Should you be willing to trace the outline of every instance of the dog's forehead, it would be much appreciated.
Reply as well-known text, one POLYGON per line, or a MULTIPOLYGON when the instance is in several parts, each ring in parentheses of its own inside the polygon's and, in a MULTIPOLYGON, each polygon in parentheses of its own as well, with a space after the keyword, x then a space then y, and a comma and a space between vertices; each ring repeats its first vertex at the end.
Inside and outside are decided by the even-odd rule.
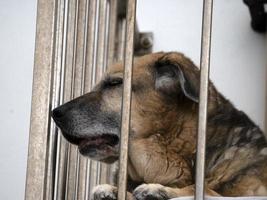
MULTIPOLYGON (((150 68, 158 61, 163 58, 166 60, 177 62, 183 64, 184 62, 188 62, 188 59, 185 58, 183 54, 175 52, 157 52, 159 53, 154 53, 146 55, 139 57, 134 58, 133 73, 134 76, 149 73, 150 70, 148 69, 150 68)), ((121 76, 122 76, 123 72, 123 62, 118 62, 108 67, 107 74, 111 75, 114 74, 121 76)))
MULTIPOLYGON (((159 60, 159 58, 166 54, 161 52, 159 53, 154 53, 139 57, 136 57, 134 60, 133 69, 133 73, 134 75, 143 74, 147 71, 148 71, 150 66, 154 65, 155 62, 159 60)), ((124 68, 123 62, 118 62, 108 67, 107 74, 121 74, 122 76, 123 72, 123 68, 124 68)))

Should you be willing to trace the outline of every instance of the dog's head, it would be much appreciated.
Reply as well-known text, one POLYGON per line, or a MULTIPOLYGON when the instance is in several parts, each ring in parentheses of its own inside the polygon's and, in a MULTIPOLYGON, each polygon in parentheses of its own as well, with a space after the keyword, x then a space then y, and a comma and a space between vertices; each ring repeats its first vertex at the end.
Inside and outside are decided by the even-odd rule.
MULTIPOLYGON (((175 129, 178 121, 184 120, 186 115, 193 117, 197 109, 199 82, 199 70, 190 60, 181 54, 177 53, 155 53, 135 59, 133 70, 132 95, 131 129, 130 138, 134 140, 136 138, 145 138, 155 134, 164 134, 175 129)), ((123 82, 123 66, 121 62, 110 67, 104 77, 95 87, 93 91, 60 106, 53 110, 52 116, 57 125, 61 129, 64 136, 68 141, 79 146, 79 149, 82 154, 94 159, 105 162, 112 162, 118 159, 119 153, 120 127, 121 117, 121 109, 123 82)))

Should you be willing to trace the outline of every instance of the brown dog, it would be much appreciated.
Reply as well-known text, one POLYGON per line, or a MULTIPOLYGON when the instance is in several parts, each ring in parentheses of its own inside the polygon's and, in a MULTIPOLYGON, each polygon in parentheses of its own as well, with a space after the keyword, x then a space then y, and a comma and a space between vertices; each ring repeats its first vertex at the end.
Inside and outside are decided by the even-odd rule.
MULTIPOLYGON (((166 199, 193 194, 197 125, 198 108, 199 70, 189 59, 179 53, 155 53, 138 58, 134 61, 132 95, 131 127, 129 149, 129 160, 128 173, 130 182, 139 186, 129 193, 129 197, 140 200, 149 199, 166 199)), ((208 122, 206 168, 207 192, 212 195, 219 194, 225 196, 267 196, 267 143, 262 132, 243 112, 239 111, 217 91, 211 82, 209 88, 208 122)), ((80 153, 93 159, 109 163, 116 161, 119 155, 119 147, 123 76, 123 65, 119 63, 110 67, 106 75, 93 91, 69 102, 53 110, 53 118, 62 131, 67 140, 79 146, 80 153)), ((108 185, 101 185, 96 187, 92 195, 93 199, 116 199, 116 187, 108 185)))

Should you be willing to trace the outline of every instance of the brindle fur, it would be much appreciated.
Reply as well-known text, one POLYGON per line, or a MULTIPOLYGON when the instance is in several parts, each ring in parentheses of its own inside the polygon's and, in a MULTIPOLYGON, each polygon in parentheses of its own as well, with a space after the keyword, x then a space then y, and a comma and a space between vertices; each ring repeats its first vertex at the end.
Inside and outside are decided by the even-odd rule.
MULTIPOLYGON (((160 52, 148 55, 135 59, 133 71, 131 129, 130 136, 128 173, 130 184, 139 186, 129 192, 127 197, 141 200, 148 199, 167 199, 179 196, 192 195, 194 191, 194 180, 198 107, 199 69, 187 58, 182 54, 173 52, 169 53, 160 52)), ((244 113, 238 110, 215 89, 214 85, 210 81, 209 93, 207 136, 206 175, 206 192, 211 195, 234 196, 267 196, 267 145, 263 132, 244 113)), ((118 79, 123 77, 123 63, 117 63, 109 68, 106 75, 93 91, 58 108, 53 113, 53 117, 67 139, 78 145, 88 137, 106 134, 120 135, 120 126, 122 91, 122 84, 118 83, 118 79)), ((102 147, 94 146, 94 149, 84 149, 80 152, 94 159, 106 162, 112 162, 118 159, 118 143, 112 147, 102 147)), ((116 199, 116 187, 104 185, 102 189, 99 185, 92 195, 92 199, 116 199), (107 198, 112 194, 113 198, 107 198)))

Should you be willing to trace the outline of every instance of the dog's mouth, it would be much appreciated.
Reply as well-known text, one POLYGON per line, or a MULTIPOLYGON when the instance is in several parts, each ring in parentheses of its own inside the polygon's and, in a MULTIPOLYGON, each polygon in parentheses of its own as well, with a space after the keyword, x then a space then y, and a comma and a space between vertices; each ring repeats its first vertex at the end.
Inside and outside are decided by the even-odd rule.
POLYGON ((119 138, 117 135, 111 134, 102 134, 100 135, 96 135, 88 137, 81 139, 77 145, 79 150, 82 155, 87 156, 93 159, 109 163, 113 162, 118 159, 119 138))
POLYGON ((79 150, 82 151, 88 149, 94 148, 96 149, 100 149, 108 147, 112 147, 116 146, 119 142, 119 137, 115 135, 111 134, 101 134, 103 135, 92 136, 85 139, 83 139, 79 142, 78 147, 79 145, 79 150))

